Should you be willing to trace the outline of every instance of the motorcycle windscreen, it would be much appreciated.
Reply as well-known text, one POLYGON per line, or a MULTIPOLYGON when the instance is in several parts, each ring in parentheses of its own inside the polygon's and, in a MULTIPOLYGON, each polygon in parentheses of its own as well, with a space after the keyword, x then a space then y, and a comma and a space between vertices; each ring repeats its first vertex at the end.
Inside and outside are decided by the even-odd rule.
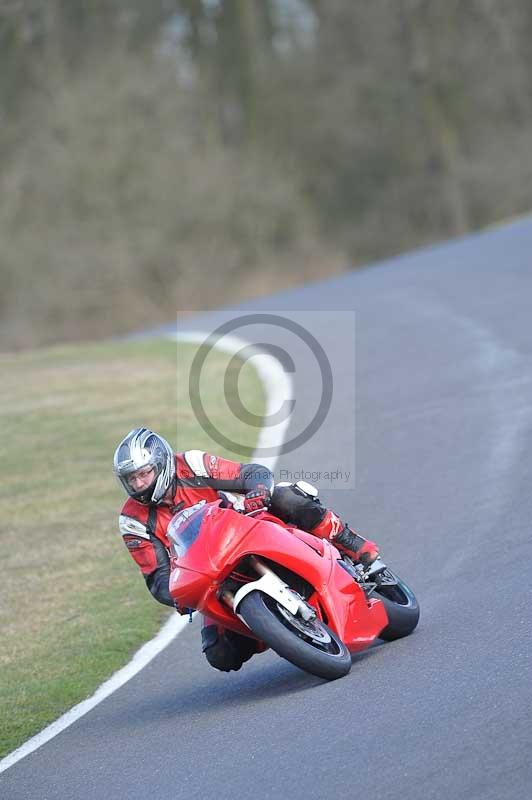
POLYGON ((167 535, 170 542, 170 546, 171 554, 178 558, 182 558, 191 546, 197 539, 200 533, 204 518, 209 506, 205 506, 207 501, 203 500, 199 503, 194 505, 175 515, 172 519, 167 530, 167 535))

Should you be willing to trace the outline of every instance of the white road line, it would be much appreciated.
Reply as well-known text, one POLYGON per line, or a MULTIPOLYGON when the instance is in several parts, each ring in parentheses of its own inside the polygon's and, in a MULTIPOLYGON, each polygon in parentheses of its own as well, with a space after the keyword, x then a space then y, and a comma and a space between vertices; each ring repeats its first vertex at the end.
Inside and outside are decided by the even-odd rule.
MULTIPOLYGON (((130 662, 115 673, 97 689, 93 695, 75 706, 59 718, 0 761, 0 774, 53 738, 87 713, 122 686, 156 657, 183 629, 189 618, 176 615, 170 617, 156 636, 137 651, 130 662)), ((270 355, 258 352, 253 357, 253 363, 262 382, 266 396, 266 408, 265 417, 273 415, 287 398, 291 398, 293 389, 291 379, 276 359, 270 355)), ((261 430, 257 444, 257 451, 267 448, 277 454, 259 459, 261 463, 273 470, 289 421, 287 419, 278 425, 266 427, 261 430)), ((234 354, 243 348, 250 346, 248 342, 233 336, 227 336, 212 345, 223 352, 234 354)), ((172 340, 194 343, 204 343, 208 338, 210 333, 200 332, 188 332, 169 336, 172 340)))
MULTIPOLYGON (((222 351, 233 355, 241 351, 244 347, 248 348, 246 355, 251 360, 263 384, 266 395, 265 419, 272 417, 280 408, 284 401, 293 399, 293 382, 278 360, 269 354, 252 347, 244 340, 228 334, 216 341, 213 346, 222 351)), ((290 421, 289 414, 285 419, 274 425, 265 426, 260 431, 256 447, 256 453, 266 450, 274 451, 273 455, 265 457, 260 457, 260 463, 273 471, 281 447, 290 421)), ((209 333, 193 332, 170 335, 168 338, 183 342, 200 343, 209 342, 209 333)))

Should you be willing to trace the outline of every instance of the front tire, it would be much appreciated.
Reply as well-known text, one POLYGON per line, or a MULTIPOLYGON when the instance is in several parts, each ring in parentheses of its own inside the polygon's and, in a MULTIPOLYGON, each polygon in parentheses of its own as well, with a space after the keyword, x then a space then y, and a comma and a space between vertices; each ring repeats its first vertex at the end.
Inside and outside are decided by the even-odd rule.
POLYGON ((243 598, 238 609, 238 613, 254 633, 279 655, 305 671, 330 681, 347 675, 351 667, 351 656, 346 646, 336 634, 318 618, 307 623, 298 616, 294 616, 270 596, 254 590, 243 598))

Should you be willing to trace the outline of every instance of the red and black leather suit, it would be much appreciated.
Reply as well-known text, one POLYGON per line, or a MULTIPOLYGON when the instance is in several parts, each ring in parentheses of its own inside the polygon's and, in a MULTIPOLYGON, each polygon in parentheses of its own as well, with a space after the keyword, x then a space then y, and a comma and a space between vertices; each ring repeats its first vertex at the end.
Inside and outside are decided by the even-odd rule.
MULTIPOLYGON (((175 513, 202 500, 213 501, 218 499, 218 491, 246 494, 265 486, 271 493, 270 512, 285 522, 324 538, 334 538, 337 547, 362 560, 365 553, 376 551, 376 546, 353 532, 331 511, 322 506, 319 501, 298 489, 296 484, 273 484, 273 475, 269 469, 259 464, 243 464, 196 450, 175 454, 176 478, 172 503, 144 504, 130 498, 125 503, 120 514, 119 527, 126 546, 139 567, 151 593, 160 603, 173 606, 173 601, 169 593, 169 543, 166 532, 169 524, 175 513)), ((255 641, 223 629, 204 617, 202 632, 203 651, 212 666, 225 671, 237 669, 257 651, 255 641)))

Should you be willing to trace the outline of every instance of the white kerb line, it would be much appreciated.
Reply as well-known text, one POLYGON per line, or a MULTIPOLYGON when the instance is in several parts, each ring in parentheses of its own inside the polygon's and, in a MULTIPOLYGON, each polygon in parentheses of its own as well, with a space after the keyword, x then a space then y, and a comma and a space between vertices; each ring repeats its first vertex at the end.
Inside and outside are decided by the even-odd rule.
MULTIPOLYGON (((188 621, 187 617, 175 615, 169 618, 155 637, 140 648, 134 655, 130 662, 116 672, 98 688, 94 694, 71 709, 15 750, 0 760, 0 774, 39 748, 71 725, 125 684, 157 656, 184 628, 188 621)), ((292 397, 293 387, 291 380, 278 361, 271 355, 257 351, 252 356, 254 366, 263 385, 266 396, 266 417, 274 414, 285 400, 292 397)), ((267 457, 260 457, 260 463, 268 467, 273 471, 289 422, 289 418, 277 424, 260 430, 256 451, 260 456, 261 450, 267 449, 274 454, 267 457)), ((233 336, 225 336, 212 346, 226 353, 235 354, 245 347, 251 347, 248 342, 233 336)), ((198 331, 170 334, 167 338, 180 342, 203 343, 209 339, 209 333, 198 331)))

